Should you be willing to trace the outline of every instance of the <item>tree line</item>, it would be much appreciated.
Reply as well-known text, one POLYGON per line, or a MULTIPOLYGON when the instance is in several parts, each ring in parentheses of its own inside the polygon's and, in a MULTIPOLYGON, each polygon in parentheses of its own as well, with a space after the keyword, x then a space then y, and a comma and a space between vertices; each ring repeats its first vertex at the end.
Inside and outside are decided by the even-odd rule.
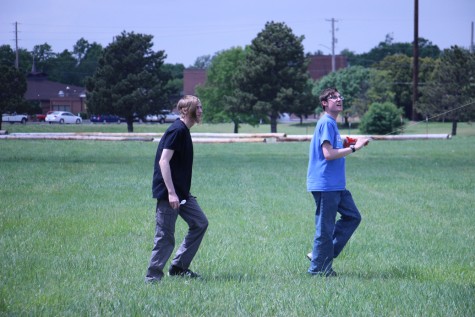
MULTIPOLYGON (((263 122, 270 123, 271 132, 277 132, 278 117, 283 113, 293 113, 302 119, 321 111, 318 99, 319 92, 325 87, 334 86, 345 96, 345 123, 360 117, 364 130, 373 132, 374 124, 365 115, 372 114, 375 121, 386 121, 390 125, 382 130, 395 129, 395 122, 411 117, 412 103, 412 43, 394 43, 391 35, 367 53, 357 54, 345 49, 341 54, 346 56, 350 66, 330 74, 316 81, 311 80, 307 68, 310 54, 305 54, 302 43, 305 36, 296 36, 285 23, 269 22, 247 47, 235 47, 206 56, 197 57, 194 67, 207 68, 207 82, 196 90, 203 104, 205 122, 234 122, 234 132, 238 132, 240 124, 247 123, 255 125, 263 122), (381 120, 381 113, 391 117, 381 120)), ((152 51, 153 36, 124 31, 107 47, 81 39, 75 44, 72 53, 66 50, 59 54, 53 53, 49 44, 37 45, 32 52, 20 49, 20 70, 12 70, 15 54, 8 45, 0 46, 0 58, 2 90, 1 111, 9 110, 21 104, 20 100, 4 102, 13 98, 7 95, 17 89, 19 97, 24 86, 19 84, 9 88, 3 82, 20 82, 22 76, 30 71, 32 66, 48 74, 51 80, 87 87, 87 106, 91 113, 114 113, 126 118, 129 131, 133 131, 133 116, 140 116, 167 107, 172 107, 182 92, 184 66, 180 64, 165 64, 166 54, 164 50, 152 51)), ((455 46, 442 51, 426 39, 419 39, 419 82, 417 102, 415 108, 419 120, 436 116, 438 120, 449 120, 453 122, 452 134, 456 134, 456 122, 473 120, 475 116, 475 54, 463 48, 455 46)))

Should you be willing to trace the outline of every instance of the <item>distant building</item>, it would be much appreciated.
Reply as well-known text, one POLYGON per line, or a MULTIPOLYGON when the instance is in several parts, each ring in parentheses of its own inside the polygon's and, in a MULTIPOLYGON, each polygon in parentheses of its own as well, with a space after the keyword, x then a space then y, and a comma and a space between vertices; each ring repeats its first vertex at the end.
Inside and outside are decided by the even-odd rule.
MULTIPOLYGON (((312 79, 315 80, 319 79, 327 75, 332 72, 332 55, 312 55, 308 66, 308 70, 312 79)), ((184 70, 183 77, 183 93, 188 94, 195 95, 196 93, 195 89, 199 85, 205 85, 207 78, 207 74, 205 69, 189 68, 184 70)), ((342 68, 346 68, 348 64, 346 56, 340 55, 335 55, 335 70, 338 70, 342 68)))
MULTIPOLYGON (((315 80, 319 79, 331 73, 332 71, 332 55, 312 55, 310 58, 310 62, 308 66, 308 70, 312 79, 315 80)), ((335 55, 335 70, 338 70, 342 68, 346 68, 348 66, 347 57, 342 55, 335 55)))
POLYGON ((200 85, 204 85, 206 83, 207 77, 206 69, 188 68, 184 70, 183 77, 183 94, 186 95, 195 95, 195 88, 200 85))
POLYGON ((86 112, 86 107, 85 100, 86 96, 84 87, 64 84, 48 80, 45 73, 32 71, 31 73, 27 75, 27 90, 24 97, 26 100, 39 102, 42 109, 42 113, 45 114, 49 111, 68 111, 77 114, 86 112))

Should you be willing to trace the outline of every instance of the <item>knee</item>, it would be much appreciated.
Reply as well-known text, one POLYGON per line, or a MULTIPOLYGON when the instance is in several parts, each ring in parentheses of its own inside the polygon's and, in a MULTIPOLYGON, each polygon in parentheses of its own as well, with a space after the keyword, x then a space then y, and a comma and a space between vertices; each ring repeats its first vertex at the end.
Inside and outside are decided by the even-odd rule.
POLYGON ((207 229, 209 224, 208 219, 205 219, 202 225, 202 227, 205 231, 207 229))
POLYGON ((197 221, 196 227, 202 231, 206 231, 209 224, 208 220, 206 217, 204 218, 198 222, 197 221))

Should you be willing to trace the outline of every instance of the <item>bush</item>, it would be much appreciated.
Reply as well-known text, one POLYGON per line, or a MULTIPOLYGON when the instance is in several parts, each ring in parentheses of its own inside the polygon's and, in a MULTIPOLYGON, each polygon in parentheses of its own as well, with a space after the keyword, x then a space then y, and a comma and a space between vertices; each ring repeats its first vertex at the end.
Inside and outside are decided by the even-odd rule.
POLYGON ((367 134, 377 134, 381 135, 390 134, 398 134, 400 129, 404 123, 402 119, 403 111, 390 102, 383 103, 375 103, 370 106, 368 111, 364 115, 361 120, 360 127, 360 131, 367 134))

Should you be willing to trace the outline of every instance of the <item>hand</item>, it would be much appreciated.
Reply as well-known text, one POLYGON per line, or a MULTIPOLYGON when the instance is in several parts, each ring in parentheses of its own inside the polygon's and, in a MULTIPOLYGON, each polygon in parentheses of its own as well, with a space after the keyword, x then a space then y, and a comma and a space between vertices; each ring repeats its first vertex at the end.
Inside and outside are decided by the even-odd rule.
POLYGON ((180 206, 180 202, 178 196, 177 197, 176 193, 169 193, 169 202, 170 206, 174 209, 178 209, 180 206))
POLYGON ((362 137, 363 138, 358 138, 355 144, 356 151, 357 150, 358 150, 362 148, 363 146, 367 146, 370 140, 371 140, 370 138, 362 137))
POLYGON ((343 147, 346 148, 350 146, 351 145, 355 145, 357 140, 358 139, 352 138, 347 136, 344 140, 343 143, 343 147))

